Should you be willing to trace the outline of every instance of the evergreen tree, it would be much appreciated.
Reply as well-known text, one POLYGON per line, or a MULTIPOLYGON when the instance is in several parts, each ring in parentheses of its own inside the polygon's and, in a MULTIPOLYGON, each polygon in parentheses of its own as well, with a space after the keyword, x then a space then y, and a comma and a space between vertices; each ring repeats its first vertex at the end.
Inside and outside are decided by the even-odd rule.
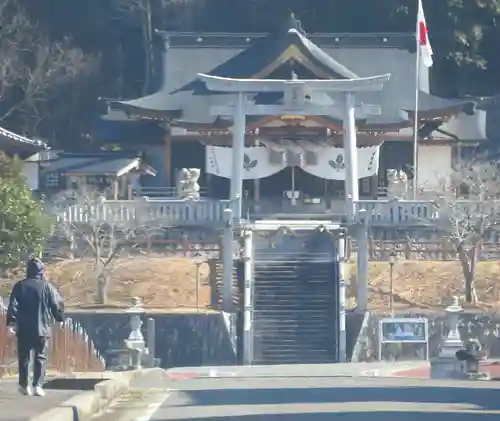
POLYGON ((20 262, 25 260, 28 255, 33 254, 39 255, 42 251, 44 245, 52 230, 51 220, 45 214, 41 204, 32 194, 27 185, 23 174, 21 162, 17 159, 11 159, 0 152, 0 183, 2 187, 0 191, 0 268, 4 270, 10 268, 18 266, 20 262))

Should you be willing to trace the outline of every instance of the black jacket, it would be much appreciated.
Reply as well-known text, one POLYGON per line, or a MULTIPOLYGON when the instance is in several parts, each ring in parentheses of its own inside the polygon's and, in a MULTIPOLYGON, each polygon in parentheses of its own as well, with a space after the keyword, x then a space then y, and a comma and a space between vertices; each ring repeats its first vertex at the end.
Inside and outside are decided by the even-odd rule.
POLYGON ((51 332, 51 326, 54 321, 61 322, 64 320, 64 306, 61 298, 55 287, 44 279, 43 272, 43 265, 39 260, 28 263, 27 278, 15 284, 11 294, 7 314, 7 325, 16 327, 18 336, 26 336, 49 337, 51 332))

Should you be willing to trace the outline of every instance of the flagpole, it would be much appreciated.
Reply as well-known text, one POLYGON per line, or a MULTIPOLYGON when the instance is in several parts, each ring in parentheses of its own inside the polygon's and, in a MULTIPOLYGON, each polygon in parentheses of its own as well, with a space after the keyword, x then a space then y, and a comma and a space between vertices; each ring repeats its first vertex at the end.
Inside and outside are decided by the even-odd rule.
POLYGON ((413 186, 413 199, 416 200, 418 196, 418 137, 419 121, 418 116, 419 102, 420 68, 420 57, 421 53, 420 49, 419 30, 419 20, 418 18, 420 6, 420 0, 417 0, 417 20, 415 41, 416 43, 416 60, 415 83, 415 105, 414 110, 413 133, 413 165, 414 169, 413 186))

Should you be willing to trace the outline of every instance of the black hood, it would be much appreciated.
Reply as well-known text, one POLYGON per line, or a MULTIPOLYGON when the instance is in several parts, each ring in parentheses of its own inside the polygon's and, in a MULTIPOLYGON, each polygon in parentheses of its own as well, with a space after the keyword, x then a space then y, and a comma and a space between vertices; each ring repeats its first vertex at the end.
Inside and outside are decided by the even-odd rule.
POLYGON ((42 279, 44 276, 44 264, 40 261, 42 260, 35 258, 37 259, 30 259, 27 264, 26 274, 26 278, 33 279, 42 279))

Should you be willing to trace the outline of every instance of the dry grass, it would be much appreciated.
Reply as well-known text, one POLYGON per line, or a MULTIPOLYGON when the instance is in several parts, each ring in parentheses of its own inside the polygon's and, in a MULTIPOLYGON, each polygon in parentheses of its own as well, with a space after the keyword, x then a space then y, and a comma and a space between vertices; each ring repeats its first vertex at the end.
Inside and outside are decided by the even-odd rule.
MULTIPOLYGON (((133 296, 140 296, 148 308, 187 311, 196 307, 196 266, 192 260, 185 258, 139 256, 120 260, 112 274, 108 290, 109 303, 107 308, 120 308, 129 306, 133 296)), ((394 270, 394 305, 396 309, 411 308, 432 309, 445 307, 450 301, 453 295, 463 296, 463 279, 459 262, 400 261, 396 263, 394 270)), ((57 285, 65 299, 68 307, 97 309, 92 260, 74 261, 69 260, 47 265, 47 275, 57 285)), ((478 307, 491 310, 500 308, 500 262, 481 262, 477 267, 476 288, 479 300, 478 307)), ((371 262, 369 268, 369 290, 370 308, 377 310, 389 309, 389 268, 387 262, 371 262)), ((200 269, 200 308, 208 308, 210 300, 210 288, 208 284, 208 265, 204 264, 200 269)), ((350 282, 348 282, 348 304, 353 307, 356 288, 355 265, 351 265, 350 282)), ((12 279, 0 279, 0 296, 7 296, 12 286, 12 279)))
MULTIPOLYGON (((461 267, 459 261, 442 262, 420 261, 400 261, 394 266, 393 287, 393 293, 394 307, 398 309, 407 308, 442 308, 450 304, 453 295, 461 297, 463 303, 464 283, 461 267)), ((500 308, 500 262, 495 261, 479 262, 477 267, 475 287, 479 302, 474 307, 486 309, 495 309, 500 308)), ((389 299, 390 285, 389 266, 387 262, 369 262, 369 304, 372 309, 380 310, 389 308, 389 299)), ((348 303, 353 306, 356 287, 356 280, 355 265, 352 265, 348 289, 350 298, 348 303)))
MULTIPOLYGON (((108 289, 108 307, 126 307, 130 305, 132 297, 137 296, 143 300, 145 307, 166 309, 197 308, 196 295, 196 266, 191 259, 179 258, 153 257, 138 256, 127 259, 119 259, 112 273, 108 289)), ((57 285, 68 307, 84 307, 95 306, 96 300, 95 287, 96 283, 93 274, 92 260, 69 260, 46 265, 47 278, 57 285)), ((205 308, 209 305, 210 295, 210 290, 207 279, 209 271, 207 263, 200 266, 200 281, 199 295, 201 308, 205 308)), ((12 285, 12 280, 2 279, 0 283, 0 295, 7 295, 12 285)))

